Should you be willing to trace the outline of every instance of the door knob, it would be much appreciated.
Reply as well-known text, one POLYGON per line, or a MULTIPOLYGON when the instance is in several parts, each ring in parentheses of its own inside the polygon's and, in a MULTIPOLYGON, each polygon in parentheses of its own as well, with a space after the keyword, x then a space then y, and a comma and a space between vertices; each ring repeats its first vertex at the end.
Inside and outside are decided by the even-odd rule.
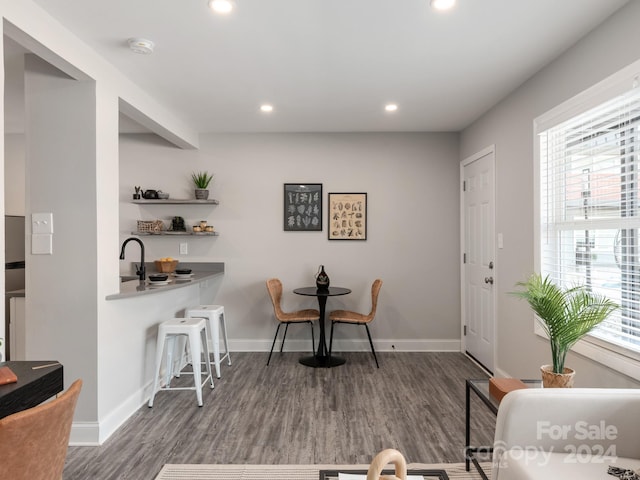
POLYGON ((494 281, 493 277, 485 277, 484 281, 485 281, 486 284, 493 284, 494 282, 494 281))

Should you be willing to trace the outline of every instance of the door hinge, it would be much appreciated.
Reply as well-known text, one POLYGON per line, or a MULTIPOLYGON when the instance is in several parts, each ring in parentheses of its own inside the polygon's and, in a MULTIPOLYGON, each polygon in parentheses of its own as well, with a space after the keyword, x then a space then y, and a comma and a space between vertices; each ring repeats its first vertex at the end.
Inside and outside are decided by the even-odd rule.
POLYGON ((463 181, 463 192, 466 192, 466 181, 467 180, 463 181))
POLYGON ((463 327, 463 335, 466 336, 467 334, 467 327, 465 324, 463 327))
POLYGON ((466 264, 466 253, 463 253, 463 263, 466 264))

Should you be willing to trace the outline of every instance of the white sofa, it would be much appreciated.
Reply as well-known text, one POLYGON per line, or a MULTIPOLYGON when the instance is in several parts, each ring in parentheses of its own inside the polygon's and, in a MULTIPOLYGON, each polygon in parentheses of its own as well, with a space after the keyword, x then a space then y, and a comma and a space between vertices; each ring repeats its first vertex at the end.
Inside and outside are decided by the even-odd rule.
POLYGON ((615 480, 607 471, 609 465, 634 470, 640 468, 640 389, 573 389, 525 389, 512 391, 503 398, 498 411, 494 444, 492 480, 554 479, 615 480))

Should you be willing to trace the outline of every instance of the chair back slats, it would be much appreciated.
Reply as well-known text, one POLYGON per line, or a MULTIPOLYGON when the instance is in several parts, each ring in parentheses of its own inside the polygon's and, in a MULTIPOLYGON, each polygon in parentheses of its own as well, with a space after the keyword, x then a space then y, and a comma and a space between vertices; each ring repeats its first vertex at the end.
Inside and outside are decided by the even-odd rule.
POLYGON ((272 278, 266 281, 266 285, 273 305, 275 317, 279 320, 282 320, 283 316, 283 312, 281 306, 281 302, 283 289, 282 284, 280 280, 276 278, 272 278))

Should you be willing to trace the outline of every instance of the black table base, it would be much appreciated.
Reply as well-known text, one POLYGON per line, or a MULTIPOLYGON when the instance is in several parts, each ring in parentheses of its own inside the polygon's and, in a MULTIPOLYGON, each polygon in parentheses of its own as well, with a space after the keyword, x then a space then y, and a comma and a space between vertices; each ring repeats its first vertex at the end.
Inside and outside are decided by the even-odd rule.
POLYGON ((346 359, 342 357, 334 355, 331 356, 331 362, 328 364, 329 356, 312 356, 301 357, 298 362, 306 366, 316 368, 322 368, 333 367, 342 365, 346 363, 346 359))
POLYGON ((336 296, 345 295, 351 293, 350 289, 339 287, 330 287, 326 289, 319 289, 316 287, 305 287, 294 289, 295 294, 307 296, 317 296, 319 307, 319 322, 320 332, 318 345, 315 356, 309 356, 299 359, 299 363, 303 365, 315 368, 324 368, 342 365, 346 363, 346 359, 341 357, 332 355, 330 365, 328 362, 328 351, 325 336, 325 314, 327 298, 330 296, 336 296))

